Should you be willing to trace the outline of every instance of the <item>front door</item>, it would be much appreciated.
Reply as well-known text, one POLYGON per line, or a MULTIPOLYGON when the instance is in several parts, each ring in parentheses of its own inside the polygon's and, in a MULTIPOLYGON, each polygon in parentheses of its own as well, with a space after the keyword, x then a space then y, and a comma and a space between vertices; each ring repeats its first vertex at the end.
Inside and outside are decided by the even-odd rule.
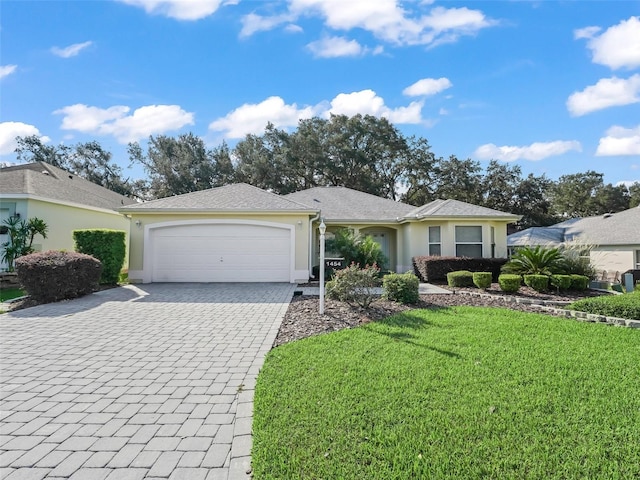
POLYGON ((367 234, 372 237, 374 241, 380 245, 382 252, 387 260, 386 265, 381 265, 380 267, 385 269, 388 268, 389 258, 390 260, 389 249, 389 237, 387 233, 380 232, 378 233, 371 233, 367 234))

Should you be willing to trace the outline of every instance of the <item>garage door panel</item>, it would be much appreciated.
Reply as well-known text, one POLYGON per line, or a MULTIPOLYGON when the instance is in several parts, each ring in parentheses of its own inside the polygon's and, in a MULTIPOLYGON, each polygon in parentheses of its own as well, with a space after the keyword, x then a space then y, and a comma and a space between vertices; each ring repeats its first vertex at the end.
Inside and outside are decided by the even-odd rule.
POLYGON ((183 282, 239 282, 290 281, 291 245, 291 230, 287 228, 279 228, 261 225, 241 224, 198 224, 160 228, 151 232, 150 239, 153 262, 152 281, 183 282))

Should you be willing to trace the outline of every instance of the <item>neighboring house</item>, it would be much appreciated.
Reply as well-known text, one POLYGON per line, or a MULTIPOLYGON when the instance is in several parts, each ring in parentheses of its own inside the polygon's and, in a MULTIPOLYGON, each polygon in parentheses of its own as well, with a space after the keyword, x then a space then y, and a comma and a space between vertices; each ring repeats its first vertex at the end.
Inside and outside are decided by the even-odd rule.
POLYGON ((342 227, 350 227, 364 234, 370 234, 381 246, 389 261, 388 268, 401 272, 413 269, 411 258, 421 254, 507 257, 506 228, 508 223, 518 221, 519 216, 451 200, 438 200, 419 208, 342 187, 319 187, 283 196, 276 195, 246 184, 236 184, 123 207, 118 211, 131 217, 129 280, 148 282, 178 281, 182 282, 267 281, 302 282, 308 280, 313 266, 318 264, 318 226, 322 217, 329 231, 342 227))
MULTIPOLYGON (((68 172, 43 162, 34 162, 0 169, 0 223, 12 216, 18 216, 23 219, 37 217, 45 221, 48 227, 47 239, 36 236, 33 247, 36 251, 53 250, 74 250, 72 231, 77 229, 104 228, 123 230, 129 233, 129 220, 115 210, 135 202, 130 198, 123 196, 68 172)), ((0 233, 0 244, 8 241, 8 235, 0 233)), ((3 263, 0 268, 7 268, 3 263)))
POLYGON ((589 257, 592 265, 599 273, 606 271, 608 276, 613 278, 617 272, 622 273, 631 269, 640 269, 640 207, 635 207, 621 212, 582 218, 571 219, 548 227, 533 227, 508 236, 507 240, 510 250, 520 246, 533 246, 538 245, 560 247, 568 245, 585 245, 585 250, 590 249, 589 257))

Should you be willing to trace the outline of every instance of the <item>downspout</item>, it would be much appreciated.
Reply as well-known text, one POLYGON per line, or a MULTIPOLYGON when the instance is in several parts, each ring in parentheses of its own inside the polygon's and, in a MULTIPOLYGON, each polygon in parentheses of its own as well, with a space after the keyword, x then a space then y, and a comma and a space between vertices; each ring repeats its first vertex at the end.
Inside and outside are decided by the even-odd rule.
POLYGON ((312 236, 313 230, 313 222, 317 221, 320 217, 321 213, 320 210, 317 215, 310 219, 309 228, 309 246, 308 251, 309 259, 308 257, 309 278, 315 278, 313 275, 313 234, 312 236))

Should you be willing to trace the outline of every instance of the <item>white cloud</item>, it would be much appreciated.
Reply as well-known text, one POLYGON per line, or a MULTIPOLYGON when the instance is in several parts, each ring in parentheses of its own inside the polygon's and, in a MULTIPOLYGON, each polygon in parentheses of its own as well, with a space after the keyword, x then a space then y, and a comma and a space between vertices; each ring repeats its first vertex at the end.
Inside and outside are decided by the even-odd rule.
POLYGON ((567 108, 572 116, 581 116, 591 112, 615 106, 621 106, 640 102, 640 74, 636 74, 627 79, 623 79, 615 77, 607 78, 599 80, 596 84, 588 87, 583 91, 574 93, 567 99, 567 108))
POLYGON ((601 27, 595 26, 590 26, 579 29, 574 30, 574 39, 590 39, 594 37, 598 33, 601 31, 601 27))
POLYGON ((2 65, 4 66, 0 66, 0 79, 12 74, 16 71, 17 67, 17 65, 2 65))
POLYGON ((358 114, 387 118, 390 122, 400 124, 429 124, 421 117, 422 102, 413 102, 406 106, 393 109, 386 106, 383 98, 379 97, 373 90, 364 90, 359 92, 345 93, 338 94, 331 102, 321 102, 314 106, 307 106, 299 107, 295 104, 287 104, 280 96, 272 96, 257 104, 245 104, 233 110, 226 115, 211 122, 209 126, 210 130, 223 132, 224 137, 234 139, 242 138, 248 134, 261 134, 268 122, 279 128, 291 128, 297 126, 299 120, 315 116, 327 118, 332 114, 352 116, 358 114))
POLYGON ((522 160, 538 161, 553 156, 561 155, 571 150, 578 151, 582 151, 581 144, 577 141, 554 141, 552 142, 537 142, 527 146, 497 146, 494 144, 486 144, 478 147, 474 153, 476 157, 482 160, 496 159, 508 162, 522 160))
POLYGON ((257 104, 245 104, 232 111, 225 116, 214 121, 209 125, 209 129, 215 131, 224 131, 226 138, 242 138, 247 134, 259 134, 263 132, 268 121, 278 128, 284 128, 296 126, 299 120, 313 117, 316 113, 316 108, 308 106, 300 108, 295 104, 287 105, 281 97, 273 96, 257 104))
POLYGON ((403 90, 403 94, 407 96, 432 96, 453 86, 449 79, 443 77, 438 79, 428 78, 419 80, 403 90))
POLYGON ((134 6, 143 8, 148 14, 159 14, 168 17, 180 20, 190 20, 190 21, 202 19, 215 13, 222 4, 234 4, 238 2, 224 2, 221 0, 118 0, 124 3, 134 6))
POLYGON ((605 137, 600 138, 599 144, 596 152, 596 156, 607 156, 640 155, 640 125, 632 128, 626 128, 619 126, 614 126, 608 129, 605 137))
POLYGON ((308 44, 307 48, 313 53, 315 57, 324 58, 349 57, 364 55, 367 51, 367 49, 363 47, 355 40, 348 40, 343 37, 325 37, 320 40, 308 44))
POLYGON ((35 135, 39 137, 43 143, 50 141, 48 137, 40 135, 39 131, 35 126, 19 122, 0 122, 0 155, 5 155, 12 154, 17 146, 15 138, 19 136, 22 137, 35 135))
POLYGON ((423 106, 423 102, 412 102, 409 106, 392 109, 386 106, 383 98, 379 96, 372 90, 368 89, 357 92, 353 92, 348 94, 344 93, 338 94, 330 103, 331 107, 324 115, 335 114, 351 116, 358 114, 380 117, 384 117, 393 123, 408 124, 418 124, 422 122, 421 111, 423 106))
POLYGON ((286 14, 274 16, 263 16, 251 13, 241 18, 242 28, 240 32, 240 37, 248 37, 258 32, 271 30, 284 23, 288 23, 294 19, 293 15, 286 14))
POLYGON ((327 0, 289 0, 288 13, 264 17, 252 13, 243 19, 243 35, 274 28, 286 21, 292 21, 303 16, 318 16, 322 18, 326 27, 334 30, 347 31, 354 29, 362 29, 369 32, 379 39, 397 45, 425 45, 434 46, 438 44, 456 41, 461 35, 474 35, 482 29, 495 25, 495 21, 488 18, 480 11, 466 8, 457 8, 431 7, 429 2, 423 2, 417 7, 426 13, 418 14, 405 10, 397 0, 351 0, 347 1, 327 0))
POLYGON ((55 55, 64 58, 68 58, 76 56, 84 49, 86 49, 94 43, 91 41, 87 41, 82 43, 73 44, 69 46, 61 48, 59 47, 52 47, 51 52, 55 55))
POLYGON ((155 134, 162 134, 166 132, 178 130, 185 126, 194 124, 194 114, 185 111, 177 105, 151 105, 138 108, 129 116, 130 108, 126 106, 114 106, 106 109, 80 104, 75 104, 53 112, 64 115, 61 127, 64 130, 71 130, 100 135, 112 135, 121 143, 136 141, 155 134))
POLYGON ((640 17, 631 17, 627 20, 623 20, 618 24, 611 27, 599 35, 595 35, 601 30, 597 27, 588 27, 584 29, 577 30, 573 33, 575 38, 588 38, 587 47, 592 51, 592 59, 594 63, 605 65, 613 69, 625 68, 632 69, 640 66, 640 17))

